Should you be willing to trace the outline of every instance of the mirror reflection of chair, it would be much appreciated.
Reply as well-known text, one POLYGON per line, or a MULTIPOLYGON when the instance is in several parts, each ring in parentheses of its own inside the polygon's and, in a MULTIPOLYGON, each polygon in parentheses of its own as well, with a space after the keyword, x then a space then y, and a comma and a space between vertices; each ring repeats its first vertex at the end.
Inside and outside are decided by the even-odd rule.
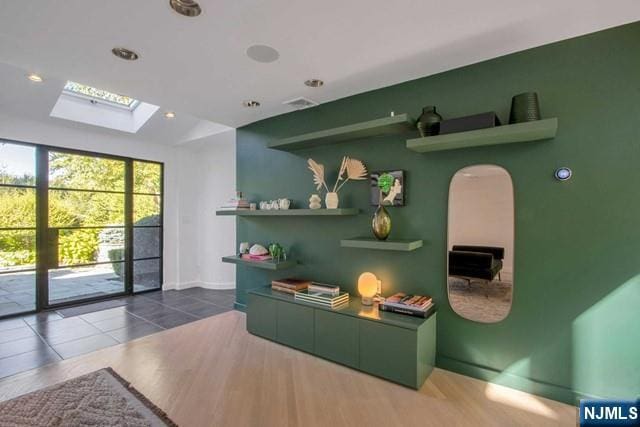
MULTIPOLYGON (((469 287, 473 281, 478 281, 488 287, 497 275, 501 282, 501 271, 503 267, 504 248, 498 247, 483 246, 461 245, 454 245, 449 253, 449 275, 457 277, 467 281, 469 287)), ((484 294, 488 299, 488 291, 484 294)))
POLYGON ((457 314, 469 320, 485 323, 495 323, 504 320, 511 310, 513 294, 514 237, 514 192, 511 177, 504 168, 494 165, 472 165, 459 170, 453 177, 450 184, 449 199, 447 256, 448 260, 447 277, 447 287, 450 306, 457 314))

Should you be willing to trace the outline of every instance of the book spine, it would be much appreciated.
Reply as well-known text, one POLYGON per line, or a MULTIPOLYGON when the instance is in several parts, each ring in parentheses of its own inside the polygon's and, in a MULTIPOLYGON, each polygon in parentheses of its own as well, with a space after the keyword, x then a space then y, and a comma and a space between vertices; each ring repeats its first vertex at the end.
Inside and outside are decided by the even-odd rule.
POLYGON ((272 285, 272 290, 276 290, 277 291, 286 293, 291 294, 295 294, 296 292, 295 290, 288 288, 272 285))
POLYGON ((308 284, 298 284, 294 285, 277 281, 273 281, 271 282, 272 286, 277 286, 290 289, 297 290, 307 289, 308 284))
POLYGON ((419 310, 414 310, 407 308, 402 308, 393 306, 389 306, 381 303, 379 307, 382 311, 386 311, 401 314, 410 315, 416 317, 426 318, 430 316, 434 311, 433 307, 431 307, 425 311, 419 310))
POLYGON ((308 285, 308 287, 309 291, 323 293, 333 295, 338 295, 341 289, 337 288, 331 288, 323 287, 311 284, 312 285, 308 285))
POLYGON ((405 308, 417 310, 424 310, 431 306, 431 302, 425 304, 417 305, 408 305, 404 303, 392 302, 384 301, 384 304, 395 307, 400 308, 405 308))

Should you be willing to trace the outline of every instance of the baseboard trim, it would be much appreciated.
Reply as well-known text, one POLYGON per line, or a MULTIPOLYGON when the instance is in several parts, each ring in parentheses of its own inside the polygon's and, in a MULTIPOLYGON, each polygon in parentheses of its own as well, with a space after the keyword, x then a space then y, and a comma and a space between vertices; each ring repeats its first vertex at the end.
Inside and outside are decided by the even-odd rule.
POLYGON ((582 393, 566 387, 537 381, 532 379, 505 372, 498 371, 493 369, 472 364, 452 358, 438 355, 437 358, 436 366, 440 368, 464 375, 512 388, 530 393, 554 400, 577 406, 580 399, 596 399, 600 397, 582 393))
POLYGON ((195 287, 199 287, 207 289, 218 290, 226 290, 235 289, 235 282, 223 282, 219 283, 194 281, 195 282, 189 282, 183 283, 176 287, 176 289, 181 290, 190 288, 195 287))

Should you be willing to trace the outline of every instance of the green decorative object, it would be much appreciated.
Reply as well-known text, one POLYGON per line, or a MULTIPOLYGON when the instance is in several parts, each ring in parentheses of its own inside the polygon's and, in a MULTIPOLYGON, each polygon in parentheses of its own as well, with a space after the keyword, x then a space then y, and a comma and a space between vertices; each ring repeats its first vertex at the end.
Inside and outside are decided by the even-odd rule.
POLYGON ((509 121, 510 124, 527 122, 540 120, 541 116, 538 96, 536 92, 525 92, 514 96, 513 95, 509 121))
POLYGON ((379 205, 374 215, 372 222, 372 226, 373 232, 375 236, 378 240, 386 240, 391 232, 391 218, 387 211, 383 205, 379 205))
POLYGON ((269 253, 273 259, 273 260, 277 262, 281 261, 281 259, 286 260, 286 253, 284 249, 280 244, 276 243, 273 243, 269 245, 268 249, 269 253))
POLYGON ((378 240, 386 240, 391 232, 391 218, 383 205, 383 193, 388 193, 390 190, 394 182, 394 177, 388 173, 383 173, 378 179, 378 187, 380 192, 379 203, 378 207, 375 212, 372 222, 372 229, 375 236, 378 240))

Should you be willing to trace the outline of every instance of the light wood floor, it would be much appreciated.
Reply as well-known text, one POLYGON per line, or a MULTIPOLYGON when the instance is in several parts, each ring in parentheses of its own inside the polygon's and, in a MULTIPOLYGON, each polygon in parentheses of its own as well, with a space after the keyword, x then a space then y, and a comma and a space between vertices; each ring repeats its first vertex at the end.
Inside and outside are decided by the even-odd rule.
POLYGON ((420 391, 415 391, 329 362, 248 334, 245 329, 245 315, 236 310, 152 335, 127 343, 16 375, 0 381, 0 401, 104 367, 111 366, 182 426, 412 426, 513 426, 576 425, 576 411, 574 407, 438 369, 434 371, 420 391))

